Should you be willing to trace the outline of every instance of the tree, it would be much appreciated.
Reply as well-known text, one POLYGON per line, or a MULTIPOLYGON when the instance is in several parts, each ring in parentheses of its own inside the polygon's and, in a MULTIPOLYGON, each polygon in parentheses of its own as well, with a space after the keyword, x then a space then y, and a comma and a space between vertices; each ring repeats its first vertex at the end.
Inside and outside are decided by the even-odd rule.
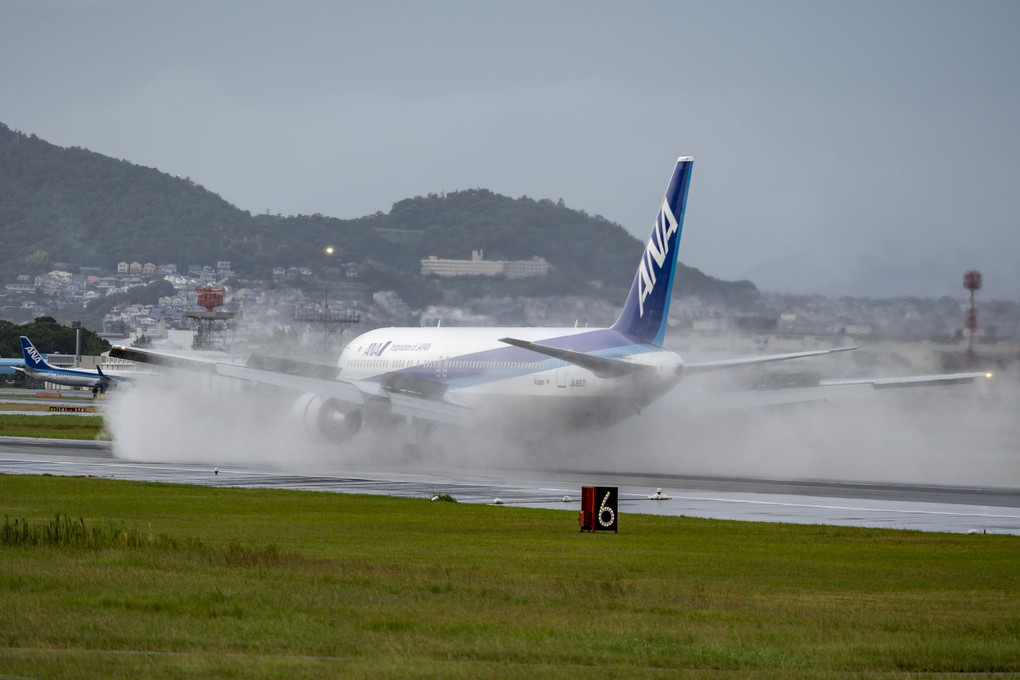
MULTIPOLYGON (((75 329, 61 325, 52 316, 42 316, 36 318, 32 323, 20 325, 0 320, 0 350, 5 357, 21 357, 20 336, 27 336, 41 353, 49 353, 74 354, 76 339, 75 329)), ((81 351, 83 355, 98 355, 110 349, 110 345, 93 331, 81 328, 81 351)))

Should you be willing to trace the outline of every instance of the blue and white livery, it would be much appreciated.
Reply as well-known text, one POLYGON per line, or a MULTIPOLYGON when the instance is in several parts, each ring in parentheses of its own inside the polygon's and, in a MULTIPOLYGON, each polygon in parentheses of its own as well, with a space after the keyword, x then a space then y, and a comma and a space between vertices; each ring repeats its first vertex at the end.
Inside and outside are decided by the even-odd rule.
MULTIPOLYGON (((364 421, 390 423, 394 415, 410 421, 527 429, 607 426, 635 415, 679 383, 685 373, 826 354, 847 348, 733 359, 685 366, 679 355, 663 344, 694 158, 681 156, 676 162, 621 314, 611 327, 599 329, 573 328, 470 327, 380 328, 357 337, 344 348, 333 375, 325 375, 322 366, 254 357, 244 365, 115 346, 110 356, 200 371, 299 391, 292 413, 308 430, 328 440, 342 442, 356 435, 364 421)), ((957 374, 951 379, 971 379, 980 374, 957 374)))
POLYGON ((24 365, 23 369, 14 367, 32 377, 49 383, 68 386, 92 388, 93 395, 104 393, 122 379, 106 374, 98 366, 95 372, 78 369, 65 369, 52 366, 46 361, 26 336, 20 336, 24 365))

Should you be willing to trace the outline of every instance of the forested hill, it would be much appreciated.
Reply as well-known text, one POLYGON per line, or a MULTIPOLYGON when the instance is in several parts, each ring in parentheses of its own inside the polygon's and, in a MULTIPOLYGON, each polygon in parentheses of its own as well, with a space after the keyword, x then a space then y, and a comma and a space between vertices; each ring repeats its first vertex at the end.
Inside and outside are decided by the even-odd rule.
MULTIPOLYGON (((0 269, 9 280, 18 274, 38 274, 58 267, 94 266, 112 271, 120 261, 186 266, 228 260, 241 278, 268 279, 273 267, 308 266, 318 273, 344 262, 357 262, 366 273, 384 272, 387 278, 417 276, 420 259, 429 255, 468 259, 473 249, 483 249, 486 259, 524 259, 541 255, 555 267, 548 287, 573 292, 592 289, 591 281, 616 299, 630 284, 644 244, 618 225, 547 200, 514 199, 481 189, 405 199, 394 204, 389 212, 348 220, 319 216, 250 215, 194 182, 76 147, 62 148, 0 124, 0 269), (336 248, 332 256, 324 254, 327 244, 336 248)), ((757 290, 748 282, 730 283, 707 277, 694 269, 682 268, 677 289, 724 297, 757 298, 757 290)))
POLYGON ((74 147, 65 149, 0 126, 0 266, 4 272, 36 274, 50 269, 58 263, 114 269, 119 261, 205 263, 223 241, 250 229, 251 216, 188 180, 74 147))

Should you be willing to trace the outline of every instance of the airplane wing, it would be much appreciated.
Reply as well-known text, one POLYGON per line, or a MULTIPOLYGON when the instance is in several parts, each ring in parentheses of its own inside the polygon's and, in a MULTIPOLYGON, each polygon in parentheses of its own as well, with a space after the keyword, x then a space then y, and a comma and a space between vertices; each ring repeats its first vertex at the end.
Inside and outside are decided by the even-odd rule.
POLYGON ((254 386, 265 384, 301 393, 311 393, 360 407, 371 400, 388 402, 392 414, 463 426, 472 424, 474 415, 471 410, 457 403, 444 394, 387 382, 380 383, 339 378, 337 367, 293 360, 280 360, 254 355, 246 365, 209 358, 184 356, 137 348, 115 347, 110 350, 110 356, 143 363, 221 376, 246 382, 254 386))
POLYGON ((797 374, 788 386, 777 386, 766 381, 761 387, 700 391, 693 392, 686 395, 686 407, 695 412, 715 412, 744 411, 772 407, 823 402, 835 402, 848 397, 859 396, 875 390, 960 385, 993 378, 992 373, 984 372, 964 372, 948 374, 934 374, 904 377, 873 377, 849 379, 818 379, 816 374, 813 380, 806 374, 797 374))
MULTIPOLYGON (((984 372, 968 372, 897 377, 870 377, 847 379, 822 379, 814 372, 778 376, 773 379, 767 379, 756 385, 745 385, 740 389, 730 389, 719 392, 697 393, 695 410, 723 411, 740 410, 824 401, 876 389, 887 389, 957 385, 991 378, 993 374, 984 372)), ((719 370, 855 350, 856 346, 772 355, 757 356, 689 364, 685 365, 685 375, 697 375, 719 370)))
POLYGON ((727 369, 758 364, 802 358, 829 354, 858 349, 853 346, 837 348, 790 353, 736 358, 705 362, 685 364, 684 371, 687 375, 709 371, 727 369))
POLYGON ((980 379, 991 379, 993 375, 991 372, 962 372, 964 373, 937 374, 903 377, 879 378, 838 379, 820 381, 819 385, 823 387, 836 387, 856 385, 869 385, 876 389, 933 386, 971 383, 980 379))

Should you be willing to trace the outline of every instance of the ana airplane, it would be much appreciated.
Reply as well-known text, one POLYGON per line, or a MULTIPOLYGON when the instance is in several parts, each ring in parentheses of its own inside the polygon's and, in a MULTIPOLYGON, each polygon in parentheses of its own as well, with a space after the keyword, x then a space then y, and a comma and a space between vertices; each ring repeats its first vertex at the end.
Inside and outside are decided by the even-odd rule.
POLYGON ((10 375, 20 371, 20 369, 24 368, 24 360, 20 359, 0 358, 0 375, 10 375))
MULTIPOLYGON (((256 356, 244 364, 166 354, 154 351, 115 346, 110 356, 215 374, 290 389, 299 394, 291 412, 312 434, 339 443, 356 435, 364 422, 392 422, 392 415, 428 427, 432 424, 510 426, 521 429, 607 426, 635 415, 691 373, 828 354, 854 348, 848 347, 688 364, 663 344, 693 161, 691 157, 678 158, 621 314, 610 328, 526 328, 470 327, 380 328, 357 337, 342 350, 338 368, 256 356)), ((968 381, 985 374, 959 374, 913 377, 904 385, 968 381)), ((888 387, 896 384, 886 378, 872 384, 888 387)))
POLYGON ((91 388, 94 396, 116 385, 123 379, 104 373, 97 367, 95 372, 78 369, 67 369, 51 366, 41 355, 26 336, 20 336, 24 362, 24 366, 20 368, 15 366, 15 370, 22 371, 32 377, 54 384, 77 387, 86 387, 91 388))

